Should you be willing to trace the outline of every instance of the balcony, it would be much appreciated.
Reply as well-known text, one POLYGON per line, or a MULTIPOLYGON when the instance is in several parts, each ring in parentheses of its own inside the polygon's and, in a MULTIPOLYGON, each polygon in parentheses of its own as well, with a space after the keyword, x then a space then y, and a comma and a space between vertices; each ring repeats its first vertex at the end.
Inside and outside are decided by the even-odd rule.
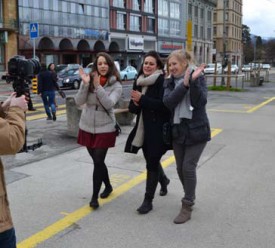
POLYGON ((14 31, 18 30, 18 23, 16 19, 12 19, 4 20, 1 18, 0 19, 0 30, 3 31, 14 31))

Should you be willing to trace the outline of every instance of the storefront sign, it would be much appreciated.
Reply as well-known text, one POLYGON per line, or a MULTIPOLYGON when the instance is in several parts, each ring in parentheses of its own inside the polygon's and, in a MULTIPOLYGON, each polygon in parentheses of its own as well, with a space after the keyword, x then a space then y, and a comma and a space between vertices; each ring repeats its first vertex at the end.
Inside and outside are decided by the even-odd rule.
POLYGON ((182 49, 184 48, 184 44, 182 43, 175 42, 171 42, 161 41, 163 42, 159 42, 159 51, 162 52, 170 52, 174 50, 182 49))
POLYGON ((133 37, 129 37, 129 50, 144 50, 144 39, 142 38, 133 37))

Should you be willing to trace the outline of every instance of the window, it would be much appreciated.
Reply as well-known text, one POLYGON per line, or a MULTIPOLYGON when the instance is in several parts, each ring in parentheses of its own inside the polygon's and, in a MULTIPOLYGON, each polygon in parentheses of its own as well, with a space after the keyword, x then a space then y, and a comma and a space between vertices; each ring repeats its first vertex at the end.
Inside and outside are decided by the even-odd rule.
POLYGON ((161 0, 163 1, 159 1, 158 12, 159 15, 162 16, 168 17, 168 0, 161 0))
POLYGON ((140 3, 139 5, 140 1, 138 0, 133 0, 132 5, 133 3, 132 9, 135 10, 140 10, 140 3))
POLYGON ((125 13, 121 13, 117 12, 117 26, 116 28, 121 30, 125 30, 126 26, 126 15, 125 13))
POLYGON ((154 13, 154 11, 153 0, 146 0, 144 4, 144 12, 153 13, 154 13))
POLYGON ((194 15, 197 19, 198 15, 198 6, 195 6, 195 11, 194 15))
POLYGON ((200 17, 201 15, 201 19, 204 19, 204 9, 202 7, 200 11, 201 12, 200 17))
POLYGON ((204 29, 202 25, 200 28, 200 38, 203 39, 204 39, 204 29))
POLYGON ((159 34, 163 35, 167 35, 169 34, 168 21, 168 20, 163 19, 159 19, 158 22, 158 30, 159 34))
POLYGON ((194 37, 197 38, 198 38, 198 26, 196 23, 194 26, 194 37))
POLYGON ((154 33, 155 31, 155 19, 153 18, 147 18, 147 31, 150 32, 154 33))
POLYGON ((217 13, 215 13, 214 12, 213 17, 214 22, 217 22, 217 13))
POLYGON ((141 19, 140 16, 132 15, 130 17, 130 31, 140 31, 141 24, 141 20, 140 22, 141 19))
POLYGON ((125 6, 124 0, 113 0, 113 6, 116 7, 124 8, 125 6))
POLYGON ((170 21, 170 35, 179 36, 180 34, 180 22, 178 21, 170 21))
POLYGON ((180 19, 180 8, 179 4, 175 3, 170 3, 170 17, 177 19, 180 19))

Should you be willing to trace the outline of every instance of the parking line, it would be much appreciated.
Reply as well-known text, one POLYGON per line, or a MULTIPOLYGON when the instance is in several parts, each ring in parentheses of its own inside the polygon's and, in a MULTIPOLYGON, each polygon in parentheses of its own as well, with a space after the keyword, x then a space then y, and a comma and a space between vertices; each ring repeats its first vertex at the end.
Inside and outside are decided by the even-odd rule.
MULTIPOLYGON (((94 211, 87 205, 82 207, 71 213, 68 213, 66 216, 49 226, 17 244, 17 248, 34 248, 39 244, 49 239, 67 228, 71 226, 75 223, 88 215, 94 211)), ((127 182, 114 189, 112 193, 108 198, 102 199, 100 197, 99 202, 100 206, 104 205, 112 201, 129 190, 142 182, 146 179, 146 170, 140 174, 127 182)), ((175 162, 174 156, 170 156, 167 160, 162 161, 162 165, 164 168, 169 166, 175 162)), ((223 129, 211 129, 211 136, 213 137, 219 134, 223 129)))
POLYGON ((256 105, 256 106, 252 108, 245 112, 250 113, 255 112, 257 110, 266 105, 272 101, 275 100, 275 97, 272 97, 267 100, 258 105, 256 105))

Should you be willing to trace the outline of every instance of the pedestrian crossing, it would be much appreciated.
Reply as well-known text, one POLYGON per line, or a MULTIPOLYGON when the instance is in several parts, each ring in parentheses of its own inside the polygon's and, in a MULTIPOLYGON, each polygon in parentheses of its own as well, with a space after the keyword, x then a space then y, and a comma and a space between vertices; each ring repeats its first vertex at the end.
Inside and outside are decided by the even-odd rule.
MULTIPOLYGON (((44 103, 36 103, 38 104, 34 104, 35 111, 27 111, 26 116, 26 120, 29 121, 37 120, 42 119, 46 119, 47 117, 43 104, 44 103)), ((65 115, 66 113, 66 105, 64 104, 60 104, 62 105, 58 105, 56 113, 56 117, 57 116, 65 115)))

